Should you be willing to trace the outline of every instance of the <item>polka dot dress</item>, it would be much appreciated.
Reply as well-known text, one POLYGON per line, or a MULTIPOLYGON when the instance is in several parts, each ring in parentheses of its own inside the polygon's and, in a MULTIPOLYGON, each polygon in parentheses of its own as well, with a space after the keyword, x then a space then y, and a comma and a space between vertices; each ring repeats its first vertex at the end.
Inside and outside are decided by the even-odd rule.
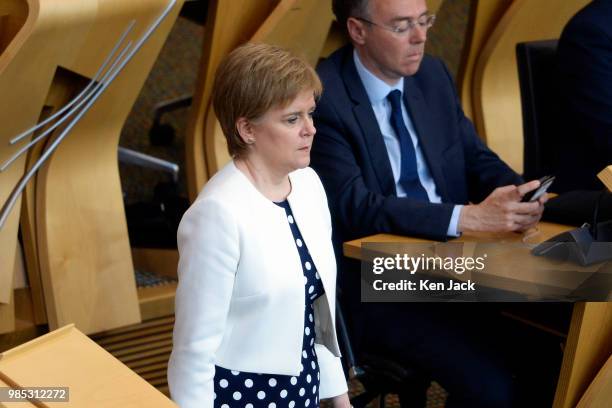
POLYGON ((321 280, 300 233, 287 200, 276 204, 285 209, 287 217, 303 267, 306 299, 304 322, 304 331, 301 362, 302 368, 298 376, 293 376, 249 373, 230 370, 217 366, 215 367, 214 388, 215 395, 214 406, 218 408, 270 408, 319 407, 319 383, 320 379, 318 363, 314 345, 314 314, 313 301, 325 292, 321 280))

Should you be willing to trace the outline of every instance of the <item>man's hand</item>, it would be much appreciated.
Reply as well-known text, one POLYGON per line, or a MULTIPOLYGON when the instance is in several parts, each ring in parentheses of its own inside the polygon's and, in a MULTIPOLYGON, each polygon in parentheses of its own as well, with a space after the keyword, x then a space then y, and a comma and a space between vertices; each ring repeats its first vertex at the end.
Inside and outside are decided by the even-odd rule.
POLYGON ((538 188, 541 184, 537 179, 518 186, 511 185, 497 188, 484 200, 476 205, 468 205, 462 208, 459 220, 458 228, 460 232, 476 231, 481 232, 496 232, 525 231, 535 226, 542 216, 544 204, 547 200, 546 193, 535 202, 521 202, 522 197, 528 192, 538 188))

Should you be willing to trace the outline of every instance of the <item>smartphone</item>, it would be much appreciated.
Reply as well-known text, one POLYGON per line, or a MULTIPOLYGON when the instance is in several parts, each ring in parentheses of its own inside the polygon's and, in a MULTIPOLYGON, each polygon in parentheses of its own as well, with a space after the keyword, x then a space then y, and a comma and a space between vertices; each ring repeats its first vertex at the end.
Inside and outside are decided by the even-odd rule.
POLYGON ((525 194, 526 195, 522 198, 522 202, 531 202, 535 201, 545 194, 555 179, 555 176, 545 176, 540 179, 540 187, 525 194))

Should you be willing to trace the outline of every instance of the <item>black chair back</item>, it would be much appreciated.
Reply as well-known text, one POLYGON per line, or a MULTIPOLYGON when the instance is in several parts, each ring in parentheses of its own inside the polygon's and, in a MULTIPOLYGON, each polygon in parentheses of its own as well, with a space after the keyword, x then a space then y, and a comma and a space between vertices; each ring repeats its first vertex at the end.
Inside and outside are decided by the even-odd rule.
POLYGON ((529 180, 556 173, 555 164, 556 155, 555 146, 555 138, 558 133, 559 114, 558 107, 558 85, 556 71, 556 57, 557 39, 517 43, 516 52, 520 87, 524 137, 524 178, 529 180))

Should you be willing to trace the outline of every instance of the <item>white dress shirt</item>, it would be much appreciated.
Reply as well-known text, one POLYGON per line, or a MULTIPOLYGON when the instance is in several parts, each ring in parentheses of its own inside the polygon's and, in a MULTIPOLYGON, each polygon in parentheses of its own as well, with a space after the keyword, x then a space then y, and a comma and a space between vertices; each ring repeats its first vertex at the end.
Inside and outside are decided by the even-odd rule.
MULTIPOLYGON (((401 152, 399 140, 390 122, 392 107, 386 96, 393 90, 399 90, 403 95, 404 85, 404 78, 401 78, 395 85, 389 85, 374 75, 363 65, 356 50, 353 50, 353 56, 358 74, 363 84, 371 104, 385 144, 395 182, 396 192, 397 197, 405 197, 406 193, 399 182, 401 174, 401 152)), ((415 129, 402 98, 402 117, 410 135, 415 152, 417 164, 417 171, 419 179, 428 196, 430 203, 441 203, 441 198, 437 192, 435 182, 432 177, 420 147, 415 129)), ((457 228, 462 205, 455 205, 447 231, 447 236, 459 236, 457 228)))

